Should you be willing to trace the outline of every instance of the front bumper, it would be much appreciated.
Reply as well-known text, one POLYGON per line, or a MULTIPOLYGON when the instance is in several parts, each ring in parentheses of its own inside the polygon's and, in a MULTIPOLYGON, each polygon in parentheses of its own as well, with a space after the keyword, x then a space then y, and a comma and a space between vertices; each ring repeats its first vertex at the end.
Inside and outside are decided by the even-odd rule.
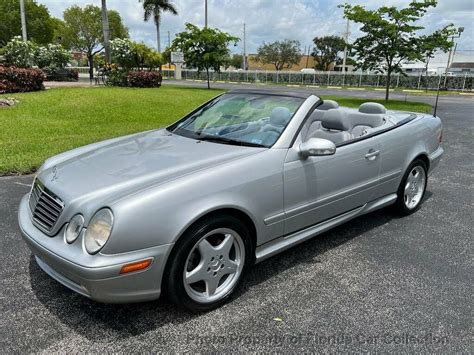
POLYGON ((28 196, 24 196, 21 201, 18 214, 20 230, 23 238, 34 255, 40 268, 60 283, 80 294, 97 301, 108 303, 120 303, 137 302, 157 299, 160 295, 162 277, 167 259, 173 244, 164 245, 120 254, 108 255, 99 253, 95 255, 88 255, 79 248, 73 249, 73 245, 68 245, 62 236, 63 228, 55 237, 49 237, 43 233, 32 224, 30 211, 28 205, 28 196), (124 264, 142 260, 152 258, 153 262, 146 270, 120 275, 120 270, 124 264), (79 253, 85 253, 83 257, 79 253))

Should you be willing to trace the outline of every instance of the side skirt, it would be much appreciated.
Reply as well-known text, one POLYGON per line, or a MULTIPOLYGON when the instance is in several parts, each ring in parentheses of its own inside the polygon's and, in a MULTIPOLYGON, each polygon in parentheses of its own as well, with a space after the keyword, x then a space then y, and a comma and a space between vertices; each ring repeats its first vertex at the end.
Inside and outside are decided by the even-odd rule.
POLYGON ((314 237, 324 232, 359 216, 393 204, 397 200, 397 195, 394 193, 368 203, 362 206, 344 213, 335 217, 286 236, 283 236, 259 246, 256 250, 256 264, 279 253, 296 245, 314 237))

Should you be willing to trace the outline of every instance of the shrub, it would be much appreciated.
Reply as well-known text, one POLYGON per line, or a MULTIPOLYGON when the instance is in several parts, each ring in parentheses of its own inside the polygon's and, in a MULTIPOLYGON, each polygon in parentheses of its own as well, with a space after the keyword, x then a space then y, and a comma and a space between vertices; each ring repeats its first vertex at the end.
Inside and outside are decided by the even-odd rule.
POLYGON ((133 66, 142 70, 146 68, 150 70, 154 69, 160 66, 162 61, 162 57, 160 53, 142 43, 133 42, 132 46, 132 50, 134 54, 135 64, 133 66))
POLYGON ((2 48, 2 53, 5 58, 5 63, 10 66, 25 68, 31 67, 33 63, 34 57, 35 46, 32 42, 28 41, 24 42, 20 36, 16 36, 2 48))
POLYGON ((0 93, 9 93, 20 92, 37 91, 43 89, 44 74, 41 70, 37 69, 31 69, 11 67, 0 66, 0 93))
POLYGON ((130 69, 137 68, 141 70, 144 68, 153 69, 159 67, 162 61, 162 57, 160 53, 142 43, 138 43, 130 40, 131 39, 122 39, 118 38, 111 41, 111 45, 112 61, 122 68, 132 70, 130 69))
POLYGON ((112 68, 108 73, 107 78, 106 85, 113 86, 120 86, 124 87, 128 85, 127 79, 128 71, 129 70, 123 69, 112 68))
POLYGON ((48 68, 43 68, 43 72, 45 73, 46 79, 44 80, 53 81, 77 81, 79 78, 79 74, 77 70, 67 68, 47 67, 48 68))
POLYGON ((127 77, 128 85, 132 87, 143 87, 141 88, 160 87, 162 80, 162 76, 159 72, 151 71, 131 71, 127 77))
POLYGON ((34 58, 36 65, 41 68, 49 67, 62 68, 70 61, 71 57, 70 53, 64 49, 61 45, 57 44, 49 44, 45 47, 41 46, 36 48, 34 54, 34 58))
POLYGON ((126 39, 122 39, 118 38, 110 41, 111 48, 112 62, 123 68, 131 68, 136 65, 134 52, 133 51, 133 41, 126 39))

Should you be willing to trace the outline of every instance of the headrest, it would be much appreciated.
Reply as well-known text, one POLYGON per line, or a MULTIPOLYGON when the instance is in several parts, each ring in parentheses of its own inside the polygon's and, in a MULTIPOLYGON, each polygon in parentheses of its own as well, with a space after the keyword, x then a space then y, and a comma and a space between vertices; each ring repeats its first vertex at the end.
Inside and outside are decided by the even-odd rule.
POLYGON ((272 110, 270 117, 270 123, 276 126, 284 126, 288 123, 291 118, 291 113, 289 109, 285 107, 277 107, 272 110))
POLYGON ((318 109, 314 110, 308 119, 309 124, 313 123, 315 121, 321 121, 322 119, 322 118, 326 112, 327 111, 316 110, 318 109))
POLYGON ((344 110, 340 109, 331 109, 326 111, 322 119, 321 124, 323 128, 328 129, 343 131, 347 131, 351 129, 351 126, 347 114, 344 110))
POLYGON ((353 127, 362 125, 363 126, 368 126, 373 128, 376 127, 381 126, 383 123, 383 119, 384 115, 380 114, 371 114, 356 112, 350 115, 352 125, 353 127))
POLYGON ((326 110, 339 108, 339 104, 336 101, 332 100, 324 100, 322 104, 316 108, 318 109, 316 110, 326 110))
POLYGON ((337 102, 332 100, 324 100, 324 102, 319 106, 315 109, 308 119, 310 124, 315 121, 321 121, 326 111, 330 109, 335 109, 339 108, 339 106, 337 102))
POLYGON ((384 114, 386 113, 386 109, 382 104, 370 102, 368 102, 360 105, 359 110, 359 112, 369 114, 384 114))

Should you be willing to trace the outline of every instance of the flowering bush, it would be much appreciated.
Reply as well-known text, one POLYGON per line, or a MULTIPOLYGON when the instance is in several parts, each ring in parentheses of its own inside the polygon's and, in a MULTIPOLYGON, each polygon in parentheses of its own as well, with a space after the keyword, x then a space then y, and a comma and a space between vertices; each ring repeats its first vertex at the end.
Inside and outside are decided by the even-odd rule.
POLYGON ((142 43, 138 43, 130 40, 131 39, 118 39, 111 40, 111 47, 112 61, 121 68, 130 70, 136 68, 141 70, 145 68, 150 70, 159 67, 162 61, 162 58, 160 53, 142 43))
POLYGON ((5 93, 22 92, 42 90, 43 88, 44 74, 41 70, 37 69, 31 69, 11 67, 0 66, 0 93, 5 93))
POLYGON ((7 65, 25 68, 31 67, 33 63, 34 57, 34 51, 35 47, 33 43, 29 41, 23 41, 20 36, 16 36, 2 48, 1 52, 5 58, 5 62, 7 65))
POLYGON ((138 87, 147 88, 156 87, 160 87, 162 82, 162 76, 159 72, 151 71, 130 71, 127 77, 128 85, 132 87, 138 87))
POLYGON ((118 38, 110 41, 112 61, 118 65, 123 68, 132 68, 135 63, 135 57, 133 49, 133 42, 128 39, 122 39, 118 38))
POLYGON ((45 47, 40 46, 36 48, 34 54, 34 61, 38 67, 43 68, 47 67, 60 68, 64 68, 71 58, 69 51, 64 50, 62 46, 57 44, 49 44, 45 47))
MULTIPOLYGON (((68 51, 64 50, 62 46, 57 44, 49 44, 43 48, 43 46, 37 47, 33 42, 27 41, 23 41, 20 36, 15 37, 1 49, 1 53, 5 58, 4 62, 8 66, 12 66, 20 68, 28 68, 34 65, 36 65, 41 68, 54 68, 57 72, 59 68, 64 68, 69 61, 71 57, 68 51)), ((67 73, 73 78, 75 78, 75 73, 67 73)))

